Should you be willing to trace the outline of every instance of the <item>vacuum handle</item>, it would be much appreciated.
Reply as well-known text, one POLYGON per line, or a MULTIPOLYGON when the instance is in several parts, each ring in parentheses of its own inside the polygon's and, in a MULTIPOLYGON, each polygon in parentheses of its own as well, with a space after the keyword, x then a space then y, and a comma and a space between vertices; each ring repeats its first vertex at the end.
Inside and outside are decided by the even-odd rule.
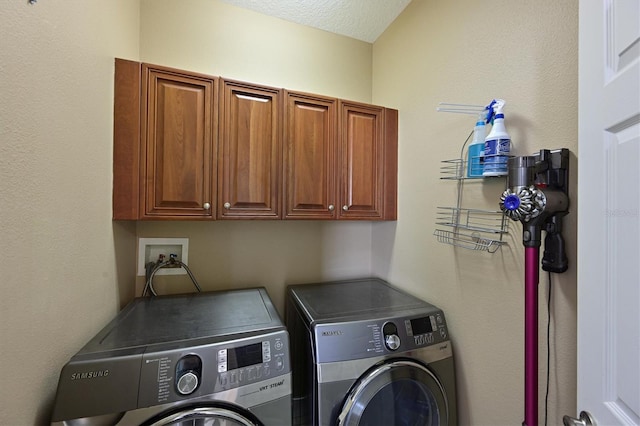
POLYGON ((542 270, 555 273, 564 273, 568 268, 568 261, 565 250, 565 242, 560 232, 548 232, 545 238, 544 247, 544 251, 542 261, 542 270))

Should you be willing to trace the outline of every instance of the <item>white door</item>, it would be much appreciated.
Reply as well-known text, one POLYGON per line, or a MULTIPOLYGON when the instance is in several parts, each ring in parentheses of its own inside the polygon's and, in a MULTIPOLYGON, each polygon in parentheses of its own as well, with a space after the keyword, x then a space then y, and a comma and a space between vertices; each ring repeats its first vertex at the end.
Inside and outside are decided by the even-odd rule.
POLYGON ((589 412, 598 426, 613 425, 640 425, 640 36, 640 0, 581 0, 579 6, 579 58, 578 247, 578 353, 577 410, 589 412))

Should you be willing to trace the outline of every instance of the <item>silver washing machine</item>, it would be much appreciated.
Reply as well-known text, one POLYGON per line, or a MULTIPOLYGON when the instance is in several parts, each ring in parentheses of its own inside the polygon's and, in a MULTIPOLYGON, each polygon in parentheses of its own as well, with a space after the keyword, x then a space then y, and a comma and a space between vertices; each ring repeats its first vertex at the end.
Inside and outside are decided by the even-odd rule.
POLYGON ((291 381, 288 334, 265 289, 255 288, 135 299, 77 353, 61 370, 51 423, 73 425, 115 424, 126 425, 150 424, 209 425, 267 425, 279 426, 291 424, 291 381))
POLYGON ((404 292, 377 278, 363 279, 288 286, 285 318, 291 341, 293 385, 293 423, 297 425, 425 425, 432 426, 457 424, 457 413, 454 360, 444 313, 436 307, 404 292))

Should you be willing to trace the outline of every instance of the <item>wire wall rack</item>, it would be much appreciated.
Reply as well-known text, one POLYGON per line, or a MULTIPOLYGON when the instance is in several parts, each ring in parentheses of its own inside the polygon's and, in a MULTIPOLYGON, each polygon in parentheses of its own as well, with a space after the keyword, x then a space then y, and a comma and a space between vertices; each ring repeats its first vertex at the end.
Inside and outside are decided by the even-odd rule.
MULTIPOLYGON (((503 238, 509 231, 509 222, 506 216, 500 211, 462 208, 463 184, 465 180, 481 180, 486 178, 480 177, 468 177, 466 168, 469 163, 465 151, 466 146, 473 134, 473 130, 462 145, 459 158, 441 161, 440 174, 440 180, 457 180, 457 198, 455 207, 437 207, 436 218, 436 228, 433 234, 438 242, 471 250, 484 251, 494 253, 507 243, 503 238)), ((441 112, 453 112, 467 114, 477 114, 481 106, 462 104, 449 104, 441 103, 437 110, 441 112)), ((477 159, 473 158, 472 164, 475 164, 477 159)))
POLYGON ((435 228, 434 234, 439 242, 472 250, 487 251, 494 254, 505 243, 502 238, 504 234, 508 233, 509 220, 499 211, 494 211, 453 207, 437 207, 436 226, 452 228, 448 229, 435 228))

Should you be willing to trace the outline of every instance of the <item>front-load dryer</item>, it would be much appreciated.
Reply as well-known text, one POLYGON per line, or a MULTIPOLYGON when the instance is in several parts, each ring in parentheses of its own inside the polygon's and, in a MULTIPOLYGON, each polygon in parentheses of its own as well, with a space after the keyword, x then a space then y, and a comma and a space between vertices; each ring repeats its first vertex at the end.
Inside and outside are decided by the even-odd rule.
POLYGON ((106 424, 133 425, 145 424, 214 425, 290 425, 291 385, 288 333, 264 288, 255 288, 135 299, 77 353, 63 368, 61 372, 52 417, 53 424, 82 425, 106 424))
POLYGON ((457 424, 457 410, 453 351, 443 310, 404 292, 377 278, 288 286, 285 319, 290 334, 293 382, 293 423, 301 425, 421 425, 436 426, 457 424))

